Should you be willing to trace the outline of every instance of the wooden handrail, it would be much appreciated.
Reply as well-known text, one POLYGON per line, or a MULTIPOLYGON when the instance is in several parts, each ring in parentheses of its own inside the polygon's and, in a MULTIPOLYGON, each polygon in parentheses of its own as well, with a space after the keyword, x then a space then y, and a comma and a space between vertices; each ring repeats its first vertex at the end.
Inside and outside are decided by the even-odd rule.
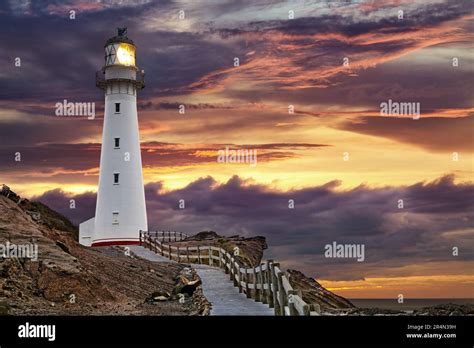
POLYGON ((228 252, 222 248, 212 246, 180 247, 165 245, 163 241, 181 241, 189 236, 181 232, 169 231, 140 231, 139 239, 142 246, 178 262, 185 258, 188 263, 208 264, 209 266, 221 268, 229 277, 236 287, 248 297, 265 304, 274 309, 276 315, 319 315, 319 311, 312 311, 315 307, 308 304, 303 300, 301 292, 293 289, 286 274, 280 269, 280 265, 272 260, 267 260, 256 267, 248 268, 241 264, 228 252))

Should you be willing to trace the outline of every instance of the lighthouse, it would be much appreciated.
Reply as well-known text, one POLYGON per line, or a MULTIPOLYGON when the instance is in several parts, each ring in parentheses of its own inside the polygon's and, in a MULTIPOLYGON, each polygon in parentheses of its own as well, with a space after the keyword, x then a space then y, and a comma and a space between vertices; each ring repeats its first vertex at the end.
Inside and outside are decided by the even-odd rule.
POLYGON ((119 28, 117 35, 108 40, 105 45, 105 63, 102 69, 96 73, 96 86, 103 90, 105 95, 105 102, 102 141, 101 148, 99 182, 95 216, 79 225, 79 242, 85 246, 126 245, 139 243, 139 230, 147 230, 147 219, 142 170, 137 109, 137 91, 144 88, 144 71, 137 68, 136 61, 136 47, 131 39, 126 36, 126 28, 119 28))

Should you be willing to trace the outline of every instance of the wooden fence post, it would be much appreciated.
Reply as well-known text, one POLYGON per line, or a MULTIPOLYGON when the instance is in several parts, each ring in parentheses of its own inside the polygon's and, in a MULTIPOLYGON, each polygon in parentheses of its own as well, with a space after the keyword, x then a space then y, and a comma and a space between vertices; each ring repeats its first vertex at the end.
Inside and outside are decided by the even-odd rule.
POLYGON ((236 279, 236 275, 237 275, 235 268, 234 260, 232 256, 230 257, 229 258, 230 270, 231 280, 235 281, 234 282, 234 286, 238 286, 236 279))
POLYGON ((209 255, 208 254, 209 258, 209 265, 212 266, 213 266, 212 252, 212 248, 210 245, 208 253, 209 255))
MULTIPOLYGON (((311 311, 311 306, 309 304, 305 304, 304 306, 303 304, 303 315, 305 316, 309 316, 311 311)), ((301 299, 303 299, 303 295, 301 289, 297 289, 299 290, 296 290, 298 295, 301 299)))
POLYGON ((237 287, 239 288, 239 293, 242 293, 243 291, 241 283, 242 279, 242 278, 240 270, 240 266, 238 263, 237 266, 235 266, 235 262, 237 261, 233 260, 234 265, 236 268, 235 270, 235 274, 237 283, 237 287))
POLYGON ((280 264, 278 263, 272 263, 271 266, 271 283, 273 288, 272 293, 273 303, 275 311, 275 314, 278 315, 280 310, 280 306, 278 296, 279 285, 277 276, 276 276, 274 268, 280 264))
POLYGON ((303 315, 306 316, 310 316, 310 310, 311 312, 310 305, 306 304, 305 304, 303 307, 303 315))
POLYGON ((272 283, 273 279, 272 274, 272 266, 273 260, 267 260, 266 279, 267 286, 268 288, 266 293, 267 303, 268 303, 270 308, 274 308, 275 305, 273 299, 272 283))
POLYGON ((177 249, 177 253, 178 263, 182 262, 180 260, 180 248, 178 245, 177 249))
POLYGON ((237 273, 239 276, 239 292, 244 292, 244 287, 242 286, 242 282, 246 283, 244 279, 245 276, 244 276, 240 270, 240 265, 237 261, 237 273))
POLYGON ((253 290, 253 297, 255 301, 259 301, 260 299, 260 295, 259 291, 257 287, 258 282, 257 279, 257 274, 258 274, 255 269, 255 268, 256 267, 252 268, 252 275, 251 273, 254 290, 253 288, 252 292, 253 290))
POLYGON ((190 263, 189 250, 188 246, 186 246, 186 253, 187 259, 187 263, 190 263))
POLYGON ((243 276, 242 276, 240 264, 237 264, 238 283, 239 293, 243 293, 243 288, 242 284, 241 284, 243 280, 243 276))
POLYGON ((229 270, 227 266, 227 258, 225 250, 224 250, 222 254, 222 256, 223 266, 225 274, 228 274, 229 272, 229 270))
POLYGON ((234 279, 232 277, 232 271, 231 269, 232 265, 230 259, 231 261, 231 257, 229 256, 228 258, 227 254, 223 254, 225 255, 224 258, 226 264, 226 268, 228 272, 229 275, 230 273, 230 280, 234 279), (227 261, 230 261, 228 262, 229 264, 228 269, 227 266, 227 261))
POLYGON ((321 312, 321 308, 319 304, 314 303, 309 305, 310 307, 310 312, 315 312, 319 315, 321 312))
POLYGON ((255 300, 261 302, 263 302, 263 282, 262 275, 263 277, 262 270, 262 265, 260 262, 260 265, 258 267, 258 272, 255 273, 255 300))
POLYGON ((261 302, 265 304, 267 304, 267 297, 265 292, 264 285, 266 284, 266 280, 265 275, 266 277, 266 271, 263 271, 263 263, 261 263, 260 266, 260 278, 261 290, 260 294, 261 302))
POLYGON ((291 291, 288 291, 288 304, 289 308, 290 316, 296 316, 299 314, 296 309, 293 301, 294 301, 293 297, 296 296, 297 296, 297 291, 293 290, 289 290, 291 291))
POLYGON ((286 297, 287 297, 284 289, 282 280, 283 274, 283 272, 279 272, 277 275, 278 287, 278 300, 280 307, 280 314, 281 316, 285 316, 286 297))
POLYGON ((249 286, 250 284, 250 273, 246 272, 248 271, 247 268, 244 268, 244 274, 246 275, 242 277, 245 278, 245 286, 246 296, 247 298, 251 298, 251 290, 249 286))
POLYGON ((223 249, 219 248, 219 268, 222 268, 222 254, 221 250, 223 249))
POLYGON ((197 263, 200 264, 202 263, 201 260, 200 248, 198 245, 197 249, 198 257, 197 263))

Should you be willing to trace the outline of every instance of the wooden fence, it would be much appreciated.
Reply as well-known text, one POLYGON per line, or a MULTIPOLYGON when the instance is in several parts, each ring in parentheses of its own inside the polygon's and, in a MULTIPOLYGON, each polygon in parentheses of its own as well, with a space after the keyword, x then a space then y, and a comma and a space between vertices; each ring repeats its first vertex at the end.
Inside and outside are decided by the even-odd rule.
POLYGON ((236 287, 249 298, 269 305, 270 308, 274 308, 275 314, 284 316, 293 315, 319 315, 319 306, 310 305, 303 301, 301 292, 293 289, 286 274, 280 269, 280 265, 272 260, 268 260, 253 268, 247 268, 236 260, 234 256, 222 248, 210 246, 177 247, 163 242, 178 241, 185 239, 187 235, 179 232, 147 231, 140 231, 140 244, 156 253, 175 261, 180 262, 203 264, 220 268, 227 274, 236 287))
POLYGON ((150 237, 155 238, 156 238, 162 242, 173 242, 180 241, 188 237, 188 235, 184 233, 180 232, 172 231, 141 231, 141 233, 145 233, 149 235, 150 237))

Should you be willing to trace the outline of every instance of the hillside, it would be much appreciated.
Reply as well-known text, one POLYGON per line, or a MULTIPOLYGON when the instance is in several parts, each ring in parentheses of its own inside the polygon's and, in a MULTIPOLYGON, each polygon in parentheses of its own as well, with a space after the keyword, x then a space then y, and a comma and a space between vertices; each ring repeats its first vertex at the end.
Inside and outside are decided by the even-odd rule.
POLYGON ((187 270, 184 265, 150 262, 127 254, 124 249, 119 247, 87 248, 80 245, 75 241, 77 230, 66 218, 39 203, 22 200, 14 193, 4 188, 0 197, 0 243, 2 254, 8 249, 11 257, 17 246, 29 247, 37 247, 37 261, 33 258, 0 257, 0 315, 11 314, 15 315, 28 314, 36 315, 51 314, 93 314, 118 315, 122 314, 143 315, 191 315, 200 314, 206 311, 202 294, 198 289, 191 297, 187 297, 184 304, 179 303, 176 289, 182 287, 181 282, 187 270))

